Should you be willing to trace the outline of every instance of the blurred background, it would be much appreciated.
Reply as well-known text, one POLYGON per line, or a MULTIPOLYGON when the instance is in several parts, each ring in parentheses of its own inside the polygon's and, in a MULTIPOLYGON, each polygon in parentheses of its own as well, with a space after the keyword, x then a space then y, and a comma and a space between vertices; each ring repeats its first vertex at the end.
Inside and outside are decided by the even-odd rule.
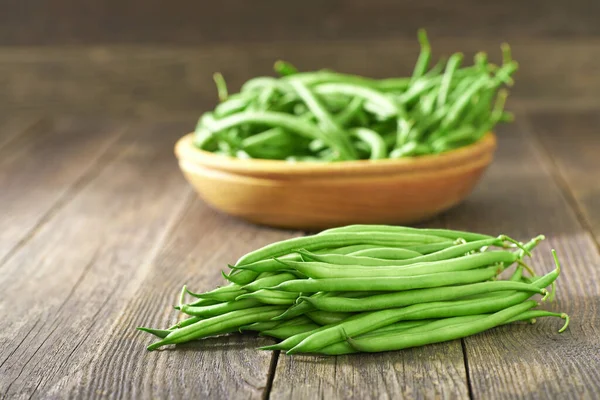
POLYGON ((440 0, 344 0, 260 1, 222 0, 215 2, 191 0, 170 1, 164 0, 62 0, 42 1, 4 0, 0 20, 0 109, 5 113, 74 114, 194 119, 217 102, 211 73, 221 70, 233 90, 252 76, 272 74, 272 64, 277 59, 285 59, 305 70, 326 67, 342 71, 379 77, 410 74, 418 52, 416 32, 419 27, 427 28, 436 58, 458 50, 470 55, 479 50, 489 51, 491 60, 500 59, 500 42, 508 42, 521 66, 508 108, 513 110, 552 109, 588 109, 600 106, 600 0, 519 0, 499 1, 463 0, 448 1, 440 0))

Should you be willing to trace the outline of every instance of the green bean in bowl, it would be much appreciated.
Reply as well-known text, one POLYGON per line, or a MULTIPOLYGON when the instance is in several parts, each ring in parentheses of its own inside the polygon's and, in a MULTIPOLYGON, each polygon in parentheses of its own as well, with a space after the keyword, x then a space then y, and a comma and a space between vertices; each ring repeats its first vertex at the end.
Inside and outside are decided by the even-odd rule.
POLYGON ((218 73, 214 75, 220 101, 213 111, 207 112, 200 117, 194 136, 194 145, 203 150, 238 158, 326 162, 368 159, 377 160, 440 154, 475 143, 499 123, 511 121, 513 115, 503 110, 508 93, 505 87, 513 84, 512 76, 518 67, 507 44, 502 45, 502 65, 495 65, 489 62, 485 53, 476 53, 472 65, 465 66, 462 53, 456 53, 433 65, 431 48, 425 30, 420 30, 418 34, 421 49, 411 77, 375 79, 325 70, 310 72, 300 72, 291 64, 281 61, 275 62, 275 70, 280 77, 256 77, 246 82, 238 93, 229 95, 224 78, 218 73))

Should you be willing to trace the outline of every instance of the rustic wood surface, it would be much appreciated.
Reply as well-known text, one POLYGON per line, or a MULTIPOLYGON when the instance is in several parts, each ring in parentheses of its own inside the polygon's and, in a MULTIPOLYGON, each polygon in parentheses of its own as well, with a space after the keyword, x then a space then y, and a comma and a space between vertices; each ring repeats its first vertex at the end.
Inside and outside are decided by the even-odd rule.
POLYGON ((282 355, 254 350, 268 338, 234 335, 149 354, 144 348, 152 339, 132 329, 139 324, 166 325, 175 321, 171 308, 182 283, 201 291, 221 283, 220 270, 250 248, 302 233, 254 226, 215 212, 198 199, 181 176, 171 149, 178 136, 189 130, 190 121, 141 122, 83 117, 26 119, 5 116, 0 131, 0 221, 2 228, 0 279, 0 394, 7 398, 228 398, 475 398, 597 398, 600 394, 600 331, 599 238, 600 174, 597 114, 590 112, 520 113, 518 123, 500 129, 498 157, 478 188, 464 204, 425 224, 493 233, 505 232, 522 239, 542 232, 548 237, 532 264, 542 272, 553 268, 549 248, 556 248, 564 264, 557 302, 546 307, 568 311, 573 319, 569 331, 557 335, 558 320, 542 320, 536 325, 514 324, 463 340, 399 352, 332 358, 282 355))
MULTIPOLYGON (((0 110, 9 113, 35 113, 51 115, 69 112, 94 116, 101 115, 176 118, 188 119, 191 125, 201 110, 213 107, 218 99, 211 75, 217 71, 222 72, 232 90, 238 89, 243 82, 258 75, 273 75, 272 65, 278 58, 294 63, 302 70, 320 69, 324 66, 339 71, 377 77, 410 75, 419 50, 414 31, 409 35, 357 41, 346 40, 278 42, 206 45, 197 47, 120 45, 29 47, 0 47, 0 86, 3 90, 0 100, 0 110)), ((508 40, 521 67, 515 77, 517 83, 511 91, 509 106, 530 110, 600 109, 600 75, 596 73, 600 60, 600 38, 588 37, 572 40, 521 37, 508 40)), ((469 62, 476 51, 488 51, 491 61, 500 62, 500 45, 504 39, 500 36, 456 38, 430 34, 435 59, 458 51, 465 52, 465 63, 469 62)))
POLYGON ((76 0, 56 0, 36 4, 35 12, 31 8, 31 2, 8 2, 0 15, 0 44, 25 45, 95 44, 100 43, 201 44, 226 41, 231 42, 274 41, 359 39, 383 37, 412 36, 419 27, 425 27, 438 36, 481 37, 570 37, 574 38, 600 34, 597 18, 600 8, 596 0, 572 0, 567 3, 561 0, 507 0, 500 2, 484 2, 476 0, 422 0, 417 2, 405 0, 343 0, 287 2, 264 0, 259 3, 240 0, 223 0, 216 2, 181 0, 175 5, 167 0, 105 0, 101 2, 84 2, 76 0))

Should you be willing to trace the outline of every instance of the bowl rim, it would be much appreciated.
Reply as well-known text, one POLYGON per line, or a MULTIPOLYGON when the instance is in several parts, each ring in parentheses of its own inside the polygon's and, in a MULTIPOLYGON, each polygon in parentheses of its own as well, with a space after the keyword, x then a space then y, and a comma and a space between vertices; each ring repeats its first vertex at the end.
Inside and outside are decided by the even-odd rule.
POLYGON ((193 144, 193 133, 189 133, 178 140, 175 146, 175 155, 179 160, 198 164, 210 168, 242 175, 255 176, 323 175, 331 176, 342 175, 369 175, 411 173, 452 167, 472 162, 480 158, 487 157, 496 150, 496 134, 489 132, 475 143, 440 154, 396 159, 343 161, 326 163, 298 162, 291 162, 283 160, 251 159, 243 159, 217 154, 199 149, 193 144))

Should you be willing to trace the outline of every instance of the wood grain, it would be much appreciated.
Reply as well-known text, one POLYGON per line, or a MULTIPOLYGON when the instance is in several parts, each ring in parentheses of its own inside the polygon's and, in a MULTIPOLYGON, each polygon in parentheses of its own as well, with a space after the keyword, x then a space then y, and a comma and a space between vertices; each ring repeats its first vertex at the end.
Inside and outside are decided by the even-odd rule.
POLYGON ((596 242, 600 244, 600 177, 600 135, 598 129, 600 125, 600 118, 597 112, 568 112, 559 113, 539 112, 531 114, 526 128, 545 154, 551 172, 555 177, 568 200, 573 200, 573 205, 580 214, 580 218, 583 224, 590 229, 595 236, 596 242))
MULTIPOLYGON (((3 317, 0 321, 1 348, 0 357, 0 393, 9 398, 40 397, 68 376, 79 370, 89 361, 106 330, 117 318, 131 287, 137 287, 141 281, 132 278, 143 273, 156 248, 189 194, 189 189, 177 170, 171 148, 182 127, 178 125, 155 124, 151 127, 147 125, 129 131, 109 147, 103 164, 86 185, 71 193, 68 204, 58 210, 12 256, 0 269, 0 309, 3 317)), ((43 145, 24 147, 31 159, 40 158, 38 169, 68 161, 69 168, 80 171, 90 163, 85 154, 69 158, 53 160, 53 154, 63 152, 65 136, 75 140, 87 130, 93 130, 94 121, 85 120, 71 125, 58 125, 53 134, 43 145)), ((30 203, 26 211, 36 211, 36 203, 30 203)), ((89 386, 93 394, 102 395, 89 386)), ((93 139, 87 138, 87 144, 93 144, 93 139)), ((20 164, 25 168, 27 159, 20 164)), ((49 183, 56 182, 48 177, 49 183)))
POLYGON ((562 262, 563 270, 558 282, 557 303, 544 304, 543 308, 570 313, 572 321, 569 330, 562 334, 556 333, 562 321, 542 320, 535 325, 512 325, 493 330, 464 340, 467 356, 468 369, 474 398, 597 398, 600 394, 600 331, 600 287, 596 284, 600 278, 600 257, 589 234, 581 225, 550 174, 549 167, 532 141, 514 126, 499 132, 499 151, 498 158, 479 188, 466 203, 446 215, 447 226, 456 229, 466 229, 496 234, 502 232, 522 241, 542 232, 548 238, 536 250, 533 265, 541 273, 554 269, 550 249, 555 247, 562 262))
POLYGON ((460 399, 468 398, 468 392, 465 369, 460 341, 451 342, 398 352, 330 357, 308 356, 301 355, 295 356, 280 355, 270 399, 305 399, 309 398, 330 399, 426 399, 437 398, 460 399))
POLYGON ((222 215, 210 209, 192 195, 188 197, 186 206, 173 225, 156 257, 147 265, 138 269, 124 295, 126 300, 119 307, 118 318, 106 321, 108 325, 88 363, 51 389, 51 393, 68 393, 73 397, 94 397, 94 390, 124 398, 176 398, 187 397, 223 399, 228 398, 262 398, 267 385, 272 353, 257 351, 257 347, 272 341, 252 335, 232 335, 205 340, 150 353, 144 347, 156 340, 144 333, 134 331, 134 326, 166 327, 176 322, 176 313, 172 308, 184 283, 193 291, 206 291, 224 283, 220 271, 246 252, 271 242, 293 236, 293 232, 279 231, 256 227, 222 215))
POLYGON ((114 43, 118 44, 131 43, 201 44, 215 42, 281 41, 337 39, 341 38, 412 37, 418 28, 425 27, 436 35, 469 37, 478 36, 498 37, 565 36, 572 37, 598 35, 600 31, 597 23, 598 3, 593 0, 575 0, 568 3, 558 0, 509 0, 501 2, 483 2, 475 0, 457 0, 450 3, 442 0, 405 1, 373 0, 367 2, 356 0, 334 0, 330 1, 308 0, 284 4, 275 0, 265 0, 257 4, 241 0, 224 0, 217 2, 199 2, 191 0, 181 0, 175 5, 165 0, 105 0, 101 2, 83 2, 75 0, 54 0, 51 5, 41 2, 32 10, 29 3, 9 2, 0 16, 0 43, 13 45, 114 43))
POLYGON ((0 208, 0 265, 17 249, 21 242, 32 236, 49 215, 58 210, 64 202, 68 202, 76 190, 86 184, 96 171, 97 164, 102 158, 108 147, 123 129, 115 124, 93 124, 88 127, 67 119, 52 122, 47 120, 30 126, 20 134, 14 134, 27 126, 22 119, 6 120, 6 125, 1 127, 4 140, 0 139, 0 208))
MULTIPOLYGON (((4 88, 0 101, 0 108, 9 112, 75 113, 88 115, 141 116, 148 118, 177 116, 188 120, 191 129, 201 113, 214 107, 217 100, 212 75, 216 70, 223 73, 232 91, 238 90, 244 81, 259 75, 272 75, 272 65, 276 59, 288 60, 303 70, 329 68, 345 72, 377 77, 410 75, 419 50, 415 39, 398 37, 364 41, 349 40, 281 42, 191 47, 146 46, 98 47, 0 48, 0 86, 4 88)), ((590 38, 576 41, 521 38, 509 41, 520 64, 508 106, 531 109, 600 107, 600 80, 595 67, 600 64, 600 48, 598 39, 590 38)), ((475 51, 488 51, 492 60, 499 61, 501 38, 475 39, 466 37, 458 39, 431 35, 435 58, 461 50, 469 61, 475 51)))

